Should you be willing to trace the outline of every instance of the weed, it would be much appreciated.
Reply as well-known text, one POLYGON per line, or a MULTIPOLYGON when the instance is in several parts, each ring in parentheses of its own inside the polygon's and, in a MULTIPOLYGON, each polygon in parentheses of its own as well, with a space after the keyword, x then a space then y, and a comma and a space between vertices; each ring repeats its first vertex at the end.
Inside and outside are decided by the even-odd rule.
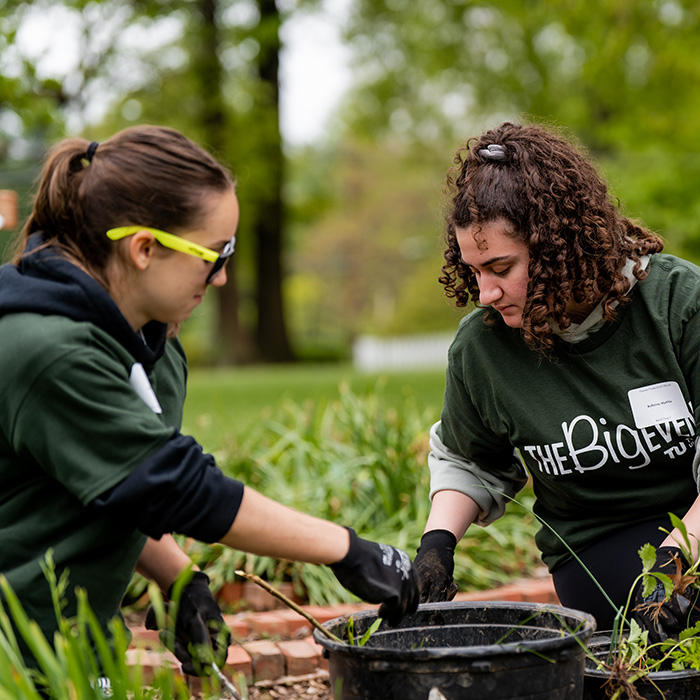
POLYGON ((190 694, 185 681, 170 668, 155 669, 153 679, 147 683, 138 666, 127 666, 126 657, 130 637, 121 620, 115 619, 110 622, 108 631, 103 630, 89 605, 86 591, 76 589, 78 606, 75 618, 63 617, 64 601, 63 596, 68 580, 65 573, 60 577, 56 578, 52 554, 49 550, 44 561, 44 572, 49 583, 58 623, 58 630, 50 643, 36 622, 29 618, 18 598, 4 576, 0 575, 0 695, 3 700, 41 700, 47 696, 55 700, 100 700, 104 697, 101 687, 100 678, 109 678, 114 700, 189 700, 190 694), (21 639, 35 660, 33 664, 28 664, 21 647, 21 639))
POLYGON ((350 615, 347 622, 346 629, 346 635, 351 646, 356 646, 363 647, 377 630, 381 624, 382 619, 378 617, 359 639, 355 637, 354 623, 354 619, 352 615, 350 615))

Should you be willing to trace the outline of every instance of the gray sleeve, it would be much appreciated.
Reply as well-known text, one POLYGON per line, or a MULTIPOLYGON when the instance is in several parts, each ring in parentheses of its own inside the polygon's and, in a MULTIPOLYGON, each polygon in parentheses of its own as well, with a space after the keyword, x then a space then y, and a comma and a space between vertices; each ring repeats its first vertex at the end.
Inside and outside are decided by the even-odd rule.
POLYGON ((439 421, 430 429, 430 449, 428 460, 431 475, 430 490, 431 501, 436 491, 449 490, 461 492, 473 499, 481 509, 476 524, 485 526, 503 516, 508 499, 513 497, 527 483, 527 474, 515 449, 510 469, 506 472, 489 472, 471 461, 454 452, 444 445, 438 434, 439 421))
POLYGON ((700 493, 700 437, 697 437, 695 443, 695 453, 693 458, 692 469, 693 477, 695 481, 698 492, 700 493))

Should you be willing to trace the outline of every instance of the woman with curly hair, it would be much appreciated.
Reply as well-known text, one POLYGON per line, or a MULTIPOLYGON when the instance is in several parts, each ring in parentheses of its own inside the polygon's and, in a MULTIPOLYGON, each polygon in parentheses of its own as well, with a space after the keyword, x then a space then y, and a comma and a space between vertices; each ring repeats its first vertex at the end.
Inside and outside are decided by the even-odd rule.
MULTIPOLYGON (((700 268, 662 252, 663 240, 620 213, 605 184, 584 152, 553 132, 538 126, 504 123, 459 149, 447 179, 451 205, 447 217, 445 262, 440 281, 459 307, 474 302, 478 308, 464 318, 449 353, 444 406, 440 421, 431 429, 431 510, 416 561, 422 585, 421 601, 449 600, 457 590, 452 578, 454 548, 471 524, 487 525, 502 515, 506 504, 531 477, 536 497, 535 513, 545 523, 535 537, 562 604, 593 613, 600 629, 608 629, 642 567, 637 550, 647 541, 657 547, 657 568, 674 573, 662 565, 680 555, 672 525, 669 512, 685 519, 689 531, 700 533, 689 511, 697 498, 694 406, 700 406, 700 268), (583 561, 598 583, 588 576, 570 550, 583 561)), ((659 636, 675 631, 678 596, 673 596, 653 632, 659 636)), ((640 620, 649 628, 653 624, 640 613, 640 620)))

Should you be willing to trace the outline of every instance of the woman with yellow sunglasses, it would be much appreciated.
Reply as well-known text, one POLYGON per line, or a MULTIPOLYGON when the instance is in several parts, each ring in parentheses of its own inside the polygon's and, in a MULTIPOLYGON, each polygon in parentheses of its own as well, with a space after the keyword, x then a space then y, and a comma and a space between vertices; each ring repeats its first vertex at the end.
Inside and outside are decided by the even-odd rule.
MULTIPOLYGON (((418 588, 411 562, 404 552, 360 538, 352 530, 287 508, 222 473, 193 438, 180 433, 187 363, 177 338, 168 338, 167 329, 184 321, 203 299, 208 287, 226 284, 225 263, 233 253, 239 210, 232 177, 213 157, 180 133, 165 128, 143 126, 124 130, 100 145, 73 138, 56 145, 45 163, 33 210, 20 235, 14 260, 0 268, 0 366, 4 378, 0 411, 0 529, 3 533, 0 567, 29 613, 51 640, 57 623, 41 563, 51 549, 59 574, 68 574, 66 617, 76 613, 75 586, 83 587, 102 627, 119 612, 119 604, 135 569, 155 581, 166 594, 192 563, 172 536, 177 533, 263 555, 329 565, 343 585, 368 602, 381 603, 380 614, 393 622, 417 606, 418 588)), ((189 674, 203 670, 192 645, 210 646, 219 665, 225 660, 229 636, 204 574, 196 571, 185 585, 179 606, 174 649, 189 674)))

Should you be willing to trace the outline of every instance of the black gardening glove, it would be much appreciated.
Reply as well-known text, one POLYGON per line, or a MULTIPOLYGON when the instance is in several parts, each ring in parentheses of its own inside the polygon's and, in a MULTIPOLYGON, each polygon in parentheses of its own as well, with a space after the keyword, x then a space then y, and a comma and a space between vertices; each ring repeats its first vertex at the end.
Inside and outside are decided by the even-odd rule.
MULTIPOLYGON (((213 661, 220 669, 225 665, 231 635, 225 623, 220 609, 209 588, 209 578, 204 572, 196 571, 189 582, 182 587, 179 599, 176 603, 166 604, 166 612, 170 613, 177 606, 174 632, 171 622, 158 634, 164 645, 181 661, 183 673, 196 676, 206 675, 213 661)), ((149 629, 158 629, 155 612, 152 606, 148 608, 145 625, 149 629)), ((172 598, 174 585, 168 590, 168 596, 172 598)))
POLYGON ((365 601, 372 603, 381 603, 377 616, 387 620, 392 625, 396 625, 404 615, 415 611, 418 605, 419 595, 418 579, 409 557, 405 552, 388 545, 372 542, 358 537, 353 529, 346 528, 350 535, 350 549, 342 560, 330 566, 340 583, 347 589, 365 601))
POLYGON ((459 587, 453 580, 454 564, 454 552, 457 542, 455 535, 447 530, 438 529, 426 532, 423 536, 413 565, 417 570, 421 588, 420 603, 447 601, 453 600, 459 587))
POLYGON ((656 562, 651 571, 665 574, 673 580, 677 591, 667 601, 663 583, 657 580, 655 587, 649 595, 644 597, 641 582, 637 587, 635 597, 634 618, 643 630, 648 630, 648 639, 650 643, 659 643, 671 637, 677 637, 681 631, 694 624, 700 617, 700 609, 695 607, 699 591, 682 579, 689 566, 678 547, 670 546, 663 546, 656 549, 656 562))

